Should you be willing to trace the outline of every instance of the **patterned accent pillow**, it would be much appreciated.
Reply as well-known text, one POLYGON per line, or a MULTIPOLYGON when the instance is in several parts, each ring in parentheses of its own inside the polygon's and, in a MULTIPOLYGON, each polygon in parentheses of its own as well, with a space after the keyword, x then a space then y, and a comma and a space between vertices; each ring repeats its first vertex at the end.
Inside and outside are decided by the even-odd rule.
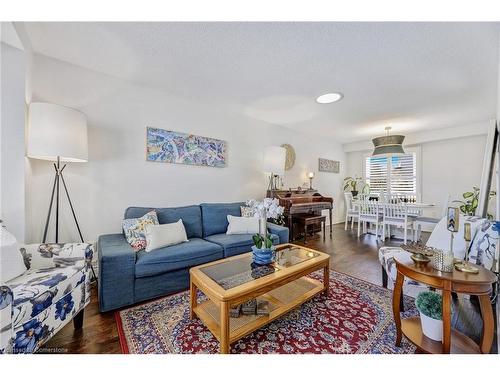
POLYGON ((253 208, 246 206, 240 206, 241 216, 244 217, 253 217, 255 212, 253 208))
POLYGON ((127 241, 133 248, 136 251, 142 250, 146 248, 145 226, 150 225, 159 225, 157 215, 155 211, 151 211, 146 214, 140 218, 128 219, 123 219, 122 225, 127 241))
POLYGON ((495 265, 495 259, 497 242, 499 238, 500 230, 500 221, 486 221, 481 224, 470 248, 469 258, 470 262, 485 267, 486 269, 493 270, 495 265))

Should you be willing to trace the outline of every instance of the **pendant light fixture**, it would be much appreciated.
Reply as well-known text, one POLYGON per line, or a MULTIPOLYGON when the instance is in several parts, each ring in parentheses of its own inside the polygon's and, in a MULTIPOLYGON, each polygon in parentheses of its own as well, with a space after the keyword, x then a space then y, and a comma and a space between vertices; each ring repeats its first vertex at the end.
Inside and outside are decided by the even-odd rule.
POLYGON ((405 136, 401 135, 389 135, 389 133, 392 128, 390 127, 385 127, 386 132, 387 132, 385 136, 377 137, 372 140, 374 147, 373 151, 372 156, 377 156, 391 154, 391 155, 398 154, 405 154, 404 150, 402 146, 405 136))

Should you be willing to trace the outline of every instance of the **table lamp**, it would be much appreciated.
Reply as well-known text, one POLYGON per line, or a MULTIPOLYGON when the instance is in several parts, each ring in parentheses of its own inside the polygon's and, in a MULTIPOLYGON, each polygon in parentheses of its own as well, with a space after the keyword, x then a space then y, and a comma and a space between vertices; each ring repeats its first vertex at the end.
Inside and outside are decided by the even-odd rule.
POLYGON ((27 156, 30 158, 44 160, 53 162, 55 173, 42 243, 46 241, 55 195, 55 242, 59 243, 59 215, 60 193, 60 183, 62 183, 79 235, 81 242, 84 242, 80 228, 68 190, 63 174, 67 164, 60 164, 71 162, 86 162, 88 158, 87 127, 87 120, 84 114, 76 110, 55 104, 45 103, 31 103, 29 107, 28 120, 28 135, 27 156))
POLYGON ((313 189, 312 185, 312 181, 314 177, 314 172, 309 172, 308 175, 309 181, 310 179, 310 184, 309 189, 311 190, 313 189))
POLYGON ((270 146, 265 149, 263 163, 263 172, 271 174, 270 175, 268 190, 271 192, 271 197, 275 196, 274 195, 274 190, 276 190, 276 185, 274 181, 275 176, 283 176, 285 171, 286 149, 279 146, 270 146))

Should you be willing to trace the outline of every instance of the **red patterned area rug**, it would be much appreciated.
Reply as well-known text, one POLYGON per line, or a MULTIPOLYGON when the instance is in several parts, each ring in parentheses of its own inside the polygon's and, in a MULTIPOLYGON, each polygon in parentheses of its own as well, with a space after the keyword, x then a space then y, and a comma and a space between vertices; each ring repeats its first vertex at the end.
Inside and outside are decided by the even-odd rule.
MULTIPOLYGON (((331 270, 330 279, 330 290, 328 296, 321 294, 294 310, 231 345, 231 353, 276 353, 297 354, 301 353, 334 354, 383 354, 414 353, 415 347, 403 338, 401 347, 395 347, 395 328, 392 311, 392 293, 388 289, 331 270)), ((116 312, 117 324, 123 353, 145 354, 150 353, 166 354, 171 353, 219 353, 219 343, 199 319, 189 320, 189 292, 186 291, 116 312)), ((413 298, 405 296, 405 316, 417 315, 413 298)), ((321 273, 314 273, 312 277, 322 279, 321 273)))

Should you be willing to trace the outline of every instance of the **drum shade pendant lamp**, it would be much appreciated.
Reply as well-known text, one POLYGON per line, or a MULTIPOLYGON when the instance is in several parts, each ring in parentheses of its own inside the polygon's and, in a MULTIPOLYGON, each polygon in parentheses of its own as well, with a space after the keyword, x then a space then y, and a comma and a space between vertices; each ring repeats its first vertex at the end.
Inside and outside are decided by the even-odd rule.
POLYGON ((377 137, 372 140, 374 147, 373 151, 372 156, 378 156, 392 154, 390 155, 399 154, 405 154, 402 144, 406 136, 400 135, 388 135, 392 127, 385 127, 386 132, 387 132, 385 136, 377 137))

